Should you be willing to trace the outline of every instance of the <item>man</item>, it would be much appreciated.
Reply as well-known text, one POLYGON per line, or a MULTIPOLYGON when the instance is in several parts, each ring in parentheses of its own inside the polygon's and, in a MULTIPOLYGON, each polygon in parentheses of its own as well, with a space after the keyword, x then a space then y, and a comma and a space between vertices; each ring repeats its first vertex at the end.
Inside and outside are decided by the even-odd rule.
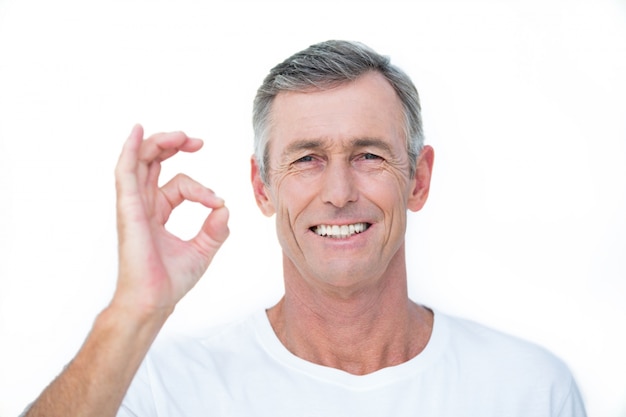
POLYGON ((226 206, 212 191, 185 176, 177 176, 161 188, 157 187, 161 162, 179 152, 196 152, 203 143, 180 132, 155 134, 144 141, 142 129, 136 125, 125 144, 116 171, 120 269, 116 292, 109 306, 99 316, 78 355, 32 406, 27 415, 150 416, 355 416, 585 416, 585 411, 573 378, 562 363, 544 350, 469 322, 449 317, 409 300, 404 246, 407 210, 420 211, 428 197, 434 154, 432 148, 423 144, 418 94, 409 78, 380 55, 358 43, 331 41, 309 47, 274 68, 258 91, 254 106, 255 154, 251 160, 251 179, 257 204, 265 215, 276 217, 278 237, 283 250, 285 294, 276 305, 245 320, 215 329, 191 339, 152 343, 175 306, 203 274, 228 234, 226 206), (186 199, 213 209, 195 238, 187 243, 168 233, 163 227, 173 209, 186 199))

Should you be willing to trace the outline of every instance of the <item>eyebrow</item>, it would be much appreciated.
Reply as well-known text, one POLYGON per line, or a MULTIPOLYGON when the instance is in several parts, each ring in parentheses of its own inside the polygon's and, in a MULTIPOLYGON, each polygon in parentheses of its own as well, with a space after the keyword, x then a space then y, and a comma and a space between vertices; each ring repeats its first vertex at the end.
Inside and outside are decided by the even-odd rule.
POLYGON ((294 142, 287 146, 283 152, 283 155, 289 155, 304 150, 317 149, 326 147, 322 140, 310 139, 305 139, 301 140, 298 140, 294 142))
POLYGON ((357 138, 352 140, 351 144, 353 148, 359 148, 372 147, 380 149, 389 153, 392 153, 392 150, 388 142, 381 139, 375 138, 357 138))

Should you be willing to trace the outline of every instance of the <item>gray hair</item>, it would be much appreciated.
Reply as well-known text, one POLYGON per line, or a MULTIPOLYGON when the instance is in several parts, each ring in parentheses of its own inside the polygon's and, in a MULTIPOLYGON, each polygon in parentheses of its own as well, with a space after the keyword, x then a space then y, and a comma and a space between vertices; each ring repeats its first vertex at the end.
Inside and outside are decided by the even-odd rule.
POLYGON ((416 169, 416 161, 424 142, 419 95, 413 83, 406 73, 390 63, 389 58, 381 55, 361 43, 335 40, 331 40, 316 44, 292 56, 272 69, 258 90, 253 106, 254 151, 262 180, 268 184, 269 148, 269 127, 273 100, 281 91, 309 91, 313 89, 328 89, 354 80, 370 71, 376 71, 383 75, 395 90, 402 104, 405 121, 404 128, 410 165, 410 178, 414 177, 416 169))

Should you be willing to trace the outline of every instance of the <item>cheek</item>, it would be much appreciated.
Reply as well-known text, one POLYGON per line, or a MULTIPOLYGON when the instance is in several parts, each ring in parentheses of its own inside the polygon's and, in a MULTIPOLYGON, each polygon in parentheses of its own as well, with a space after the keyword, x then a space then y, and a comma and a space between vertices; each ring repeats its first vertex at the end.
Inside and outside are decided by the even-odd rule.
POLYGON ((302 184, 292 180, 288 175, 277 179, 272 191, 272 199, 276 208, 277 218, 278 225, 284 227, 285 223, 294 224, 306 208, 310 203, 315 194, 313 187, 303 187, 302 184))
POLYGON ((367 196, 369 200, 375 202, 385 211, 406 210, 408 199, 410 182, 407 175, 402 171, 394 169, 387 169, 377 174, 375 178, 372 177, 366 178, 361 182, 361 189, 367 196))

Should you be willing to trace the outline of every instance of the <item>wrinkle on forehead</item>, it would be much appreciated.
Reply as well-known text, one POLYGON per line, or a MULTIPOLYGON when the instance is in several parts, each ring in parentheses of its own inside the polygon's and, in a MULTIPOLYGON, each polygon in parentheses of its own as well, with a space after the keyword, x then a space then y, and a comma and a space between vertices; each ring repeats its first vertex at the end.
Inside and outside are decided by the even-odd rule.
POLYGON ((272 152, 268 152, 268 167, 272 165, 277 168, 302 156, 305 152, 310 151, 327 156, 344 154, 348 155, 361 149, 374 149, 369 152, 382 154, 389 163, 402 164, 408 158, 400 150, 406 151, 404 116, 401 102, 392 86, 381 74, 371 73, 332 89, 306 92, 295 92, 291 91, 279 93, 272 104, 272 118, 268 145, 272 152))

